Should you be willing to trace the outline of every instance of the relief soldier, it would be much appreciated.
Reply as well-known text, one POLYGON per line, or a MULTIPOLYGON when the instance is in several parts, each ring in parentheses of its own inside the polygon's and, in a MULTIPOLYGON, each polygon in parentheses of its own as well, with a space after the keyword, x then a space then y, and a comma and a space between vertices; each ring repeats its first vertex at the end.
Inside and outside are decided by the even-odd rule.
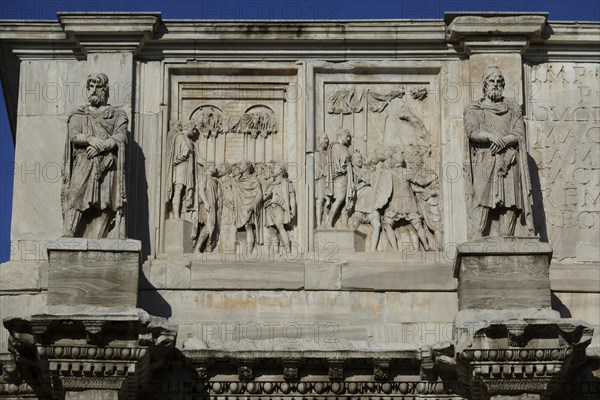
POLYGON ((327 213, 330 198, 328 197, 326 193, 328 171, 327 154, 327 150, 329 146, 329 140, 327 136, 322 136, 317 143, 317 150, 315 153, 315 193, 316 215, 316 226, 322 226, 324 217, 327 213))
POLYGON ((288 253, 291 252, 291 244, 288 233, 286 229, 286 225, 291 223, 296 213, 296 197, 294 188, 287 175, 287 171, 284 164, 275 164, 273 171, 273 175, 274 181, 267 185, 264 195, 265 224, 269 229, 271 244, 276 249, 279 245, 278 233, 284 247, 288 253))
POLYGON ((403 151, 398 150, 390 154, 385 162, 378 176, 375 184, 376 196, 375 206, 379 209, 383 209, 383 229, 386 234, 389 244, 393 250, 399 250, 395 232, 394 231, 394 225, 401 221, 408 222, 415 230, 425 250, 429 250, 429 246, 423 226, 422 219, 416 202, 416 198, 411 186, 411 182, 420 185, 425 185, 429 182, 422 181, 408 171, 405 163, 403 151))
POLYGON ((352 159, 353 174, 355 182, 356 194, 356 200, 354 204, 354 209, 349 221, 350 227, 355 230, 363 223, 367 223, 371 225, 372 229, 370 241, 370 251, 376 251, 379 240, 381 229, 381 214, 375 207, 374 195, 375 196, 374 190, 371 186, 371 172, 364 165, 364 160, 361 152, 353 152, 352 159))
POLYGON ((169 185, 167 195, 167 199, 171 202, 173 213, 176 219, 181 219, 182 203, 187 208, 191 208, 194 203, 194 196, 195 176, 196 170, 194 137, 197 132, 194 122, 188 122, 181 127, 181 130, 174 132, 170 139, 170 144, 168 154, 167 174, 169 185))
POLYGON ((224 250, 234 250, 236 242, 236 230, 235 226, 236 220, 235 193, 234 187, 233 168, 231 164, 224 162, 218 167, 218 186, 219 200, 218 207, 220 211, 218 223, 219 227, 219 239, 225 248, 224 250))
POLYGON ((245 229, 246 233, 247 252, 252 254, 256 240, 256 230, 260 225, 259 221, 263 195, 260 181, 253 172, 253 164, 249 161, 243 161, 234 166, 233 179, 233 201, 235 217, 235 229, 245 229))
POLYGON ((353 206, 352 201, 354 197, 353 182, 351 162, 351 156, 349 151, 349 147, 351 142, 351 133, 346 129, 339 129, 336 133, 337 141, 330 144, 327 155, 328 161, 327 190, 327 195, 333 198, 333 202, 326 220, 325 225, 330 228, 333 228, 336 216, 341 210, 341 219, 343 228, 347 226, 348 218, 348 210, 353 206), (345 205, 344 209, 341 208, 345 205))
POLYGON ((217 169, 212 165, 207 165, 199 174, 196 189, 197 197, 196 201, 197 205, 196 220, 194 224, 194 235, 193 239, 197 237, 196 249, 199 251, 211 252, 214 247, 214 238, 217 222, 217 212, 218 190, 217 169))

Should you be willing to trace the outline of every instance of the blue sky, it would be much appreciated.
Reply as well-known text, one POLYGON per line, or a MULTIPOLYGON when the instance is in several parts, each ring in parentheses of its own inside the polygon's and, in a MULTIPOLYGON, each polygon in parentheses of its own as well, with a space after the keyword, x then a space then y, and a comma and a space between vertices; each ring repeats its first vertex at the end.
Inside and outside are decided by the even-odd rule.
MULTIPOLYGON (((108 0, 82 1, 74 0, 65 1, 1 0, 0 5, 0 19, 43 19, 56 20, 56 12, 88 11, 86 12, 105 11, 133 12, 138 11, 161 11, 163 19, 288 19, 292 20, 303 19, 311 20, 322 19, 441 19, 446 11, 464 11, 468 12, 481 11, 493 12, 502 11, 535 12, 549 12, 550 21, 600 21, 600 1, 596 0, 571 1, 567 0, 525 1, 510 0, 496 1, 373 0, 228 0, 220 1, 184 0, 150 1, 108 0)), ((0 98, 0 262, 8 259, 13 176, 11 172, 14 158, 14 145, 7 118, 3 93, 0 98)))

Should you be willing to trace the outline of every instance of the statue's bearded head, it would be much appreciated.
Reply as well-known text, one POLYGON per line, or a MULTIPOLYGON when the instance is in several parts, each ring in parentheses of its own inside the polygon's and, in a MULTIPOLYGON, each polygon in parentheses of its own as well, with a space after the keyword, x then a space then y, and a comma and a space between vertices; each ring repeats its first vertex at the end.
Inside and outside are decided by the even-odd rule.
POLYGON ((503 75, 501 71, 497 66, 491 66, 487 67, 483 77, 483 92, 485 97, 493 101, 499 101, 502 99, 502 95, 505 85, 505 80, 503 75))
POLYGON ((109 94, 108 78, 106 74, 102 73, 89 74, 86 82, 87 96, 89 104, 95 107, 106 105, 108 100, 109 94))

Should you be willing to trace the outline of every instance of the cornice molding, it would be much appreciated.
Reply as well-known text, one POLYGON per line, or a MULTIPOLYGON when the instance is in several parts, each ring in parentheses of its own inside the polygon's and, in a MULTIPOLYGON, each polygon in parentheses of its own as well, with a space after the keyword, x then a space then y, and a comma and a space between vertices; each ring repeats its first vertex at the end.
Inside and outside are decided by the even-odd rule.
POLYGON ((445 20, 447 24, 446 35, 447 42, 457 45, 467 54, 486 53, 524 53, 527 49, 530 42, 542 41, 544 29, 547 23, 547 14, 482 14, 462 15, 448 14, 445 20))
POLYGON ((600 23, 557 22, 547 23, 547 14, 446 14, 445 20, 320 21, 224 21, 162 20, 159 13, 60 13, 57 21, 0 21, 0 39, 21 59, 82 59, 90 52, 133 51, 139 59, 154 60, 170 59, 259 60, 267 58, 275 60, 322 59, 333 60, 366 59, 420 59, 455 60, 467 54, 492 52, 501 53, 511 52, 524 53, 525 58, 538 59, 540 47, 551 46, 548 57, 560 59, 579 58, 570 50, 574 42, 584 52, 593 54, 600 42, 600 23))
POLYGON ((81 53, 129 51, 136 53, 140 51, 146 41, 152 37, 160 22, 160 13, 137 13, 133 14, 115 13, 83 13, 79 14, 65 13, 58 13, 58 20, 67 38, 75 41, 79 46, 81 53))

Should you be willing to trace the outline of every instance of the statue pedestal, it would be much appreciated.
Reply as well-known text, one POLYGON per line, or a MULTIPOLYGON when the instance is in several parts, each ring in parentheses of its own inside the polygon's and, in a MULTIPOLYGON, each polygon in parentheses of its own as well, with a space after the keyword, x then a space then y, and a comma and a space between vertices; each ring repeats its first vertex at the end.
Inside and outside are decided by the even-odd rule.
POLYGON ((110 239, 61 238, 48 243, 49 274, 48 279, 48 314, 38 314, 25 318, 6 318, 3 323, 14 339, 10 351, 20 355, 13 360, 19 371, 27 370, 29 375, 15 376, 14 380, 18 386, 25 380, 35 392, 44 394, 43 398, 94 400, 121 400, 137 398, 139 392, 151 379, 153 370, 165 364, 174 350, 177 328, 163 318, 151 316, 146 311, 137 308, 141 247, 140 241, 127 239, 116 240, 110 239))
POLYGON ((562 319, 557 311, 551 309, 551 296, 549 270, 553 248, 547 243, 540 243, 537 238, 505 237, 489 237, 459 245, 454 266, 454 275, 459 281, 459 311, 454 319, 453 330, 455 358, 459 379, 468 392, 467 398, 476 400, 493 399, 530 399, 549 398, 560 382, 568 377, 571 369, 582 363, 585 358, 585 349, 591 340, 593 328, 584 322, 573 319, 562 319))
POLYGON ((552 253, 551 244, 539 242, 537 238, 503 237, 489 237, 475 241, 462 243, 458 246, 454 266, 454 276, 459 280, 459 310, 470 309, 483 309, 492 310, 534 308, 551 308, 551 298, 549 269, 552 253))
POLYGON ((193 227, 191 222, 181 219, 169 219, 165 221, 165 229, 164 252, 167 253, 171 253, 180 254, 193 252, 193 244, 191 237, 193 227))
POLYGON ((365 242, 366 236, 364 233, 351 229, 323 228, 318 228, 315 231, 314 247, 319 249, 328 248, 332 246, 336 246, 338 252, 365 252, 365 242))
POLYGON ((13 318, 4 320, 4 324, 17 344, 12 349, 19 357, 15 362, 22 365, 21 370, 27 370, 35 379, 28 380, 37 393, 48 394, 43 398, 90 400, 118 400, 135 399, 140 391, 151 381, 153 369, 166 363, 174 349, 177 327, 169 323, 165 319, 151 316, 142 309, 123 307, 89 307, 81 312, 69 312, 33 315, 27 318, 13 318))
POLYGON ((55 307, 59 308, 81 306, 120 307, 137 307, 138 286, 140 267, 141 241, 129 239, 97 239, 75 238, 60 238, 49 243, 47 248, 49 264, 48 287, 48 305, 51 310, 55 307))

